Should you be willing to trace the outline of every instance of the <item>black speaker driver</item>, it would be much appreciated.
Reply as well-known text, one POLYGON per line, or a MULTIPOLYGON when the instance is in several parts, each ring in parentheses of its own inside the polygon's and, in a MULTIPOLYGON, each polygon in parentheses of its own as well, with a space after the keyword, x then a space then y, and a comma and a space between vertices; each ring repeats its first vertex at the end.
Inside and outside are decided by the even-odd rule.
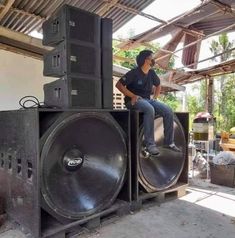
POLYGON ((45 210, 57 217, 68 219, 76 219, 87 216, 104 209, 111 205, 117 196, 123 184, 127 165, 127 151, 125 137, 121 128, 109 113, 90 112, 74 113, 64 112, 50 127, 41 138, 41 189, 43 200, 45 210))
POLYGON ((174 138, 176 146, 180 148, 182 152, 176 152, 164 147, 163 140, 164 142, 164 136, 163 119, 160 117, 156 117, 154 123, 154 133, 156 143, 159 150, 160 154, 156 156, 152 156, 147 153, 145 148, 144 141, 144 136, 143 125, 140 130, 140 134, 139 149, 140 147, 139 156, 139 181, 143 188, 149 192, 152 192, 164 190, 174 185, 177 181, 182 171, 185 162, 186 146, 186 142, 185 138, 184 131, 180 123, 176 117, 174 119, 174 138))

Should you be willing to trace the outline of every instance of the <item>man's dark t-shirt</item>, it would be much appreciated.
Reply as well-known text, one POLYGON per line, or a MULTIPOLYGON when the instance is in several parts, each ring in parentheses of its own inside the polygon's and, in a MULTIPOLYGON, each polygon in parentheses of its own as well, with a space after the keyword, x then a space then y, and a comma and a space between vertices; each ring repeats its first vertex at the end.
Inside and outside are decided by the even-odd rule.
MULTIPOLYGON (((152 90, 153 85, 157 87, 158 86, 160 85, 160 80, 158 76, 156 74, 154 70, 150 69, 147 75, 141 70, 142 69, 138 67, 131 70, 124 75, 119 81, 130 91, 136 95, 146 99, 150 99, 150 97, 152 90)), ((126 96, 125 99, 125 103, 127 103, 131 100, 130 98, 126 96)))

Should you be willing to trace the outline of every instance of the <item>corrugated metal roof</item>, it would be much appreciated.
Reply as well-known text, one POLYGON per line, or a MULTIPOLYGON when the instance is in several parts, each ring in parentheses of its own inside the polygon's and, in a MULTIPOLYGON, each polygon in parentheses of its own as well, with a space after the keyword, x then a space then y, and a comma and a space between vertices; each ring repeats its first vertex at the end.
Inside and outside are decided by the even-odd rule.
MULTIPOLYGON (((178 51, 183 50, 182 61, 183 65, 193 69, 197 67, 196 61, 197 62, 199 56, 200 46, 201 41, 211 36, 220 34, 224 32, 229 32, 235 30, 235 0, 205 0, 200 5, 193 9, 188 12, 184 13, 169 20, 168 23, 163 23, 149 30, 135 36, 131 38, 127 41, 120 44, 119 47, 122 49, 128 49, 153 40, 157 39, 170 33, 173 34, 177 31, 181 30, 184 32, 184 36, 181 37, 184 42, 184 48, 171 52, 171 54, 174 54, 178 51)), ((166 52, 160 58, 156 57, 158 64, 161 65, 163 60, 167 58, 170 54, 166 52)))
MULTIPOLYGON (((230 25, 234 24, 235 15, 235 11, 234 6, 232 9, 232 4, 235 4, 235 0, 208 0, 203 3, 190 11, 173 18, 168 21, 168 24, 161 24, 145 32, 130 38, 130 42, 134 42, 138 41, 139 43, 148 42, 156 39, 166 35, 173 32, 178 28, 186 28, 193 29, 199 31, 203 31, 203 34, 207 36, 208 35, 226 27, 230 25), (222 4, 227 4, 228 8, 222 6, 222 4), (221 4, 220 8, 218 3, 221 4)), ((234 30, 234 27, 229 30, 234 30)), ((129 41, 125 44, 128 45, 129 41)))
POLYGON ((204 79, 209 77, 214 78, 221 75, 235 73, 235 59, 233 59, 226 62, 219 63, 219 64, 206 68, 198 70, 194 70, 185 72, 181 71, 176 71, 172 79, 173 82, 179 85, 183 85, 204 79))
POLYGON ((57 8, 64 4, 69 4, 83 9, 92 12, 99 14, 100 16, 112 18, 113 20, 113 30, 115 31, 118 29, 131 19, 135 14, 124 10, 117 6, 117 3, 126 6, 130 7, 138 11, 141 11, 147 6, 155 0, 52 0, 0 0, 0 25, 7 28, 24 33, 28 34, 34 30, 41 30, 41 26, 44 21, 48 18, 55 12, 57 8))

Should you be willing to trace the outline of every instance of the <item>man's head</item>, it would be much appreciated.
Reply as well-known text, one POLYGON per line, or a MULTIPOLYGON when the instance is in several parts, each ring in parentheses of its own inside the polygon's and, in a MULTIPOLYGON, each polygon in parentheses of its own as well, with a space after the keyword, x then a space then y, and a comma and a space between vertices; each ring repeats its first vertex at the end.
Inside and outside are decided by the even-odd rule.
POLYGON ((142 51, 137 55, 136 60, 138 67, 142 67, 144 65, 151 67, 150 68, 154 66, 155 64, 155 60, 153 58, 153 52, 150 50, 144 50, 142 51))

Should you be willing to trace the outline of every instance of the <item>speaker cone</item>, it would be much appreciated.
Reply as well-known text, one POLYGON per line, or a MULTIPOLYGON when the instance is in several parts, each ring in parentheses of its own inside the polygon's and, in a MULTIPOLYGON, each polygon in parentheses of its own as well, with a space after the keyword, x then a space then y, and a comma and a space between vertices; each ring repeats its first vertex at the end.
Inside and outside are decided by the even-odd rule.
POLYGON ((45 204, 47 204, 49 211, 54 213, 58 216, 69 219, 77 219, 91 214, 110 206, 117 196, 123 184, 127 165, 127 151, 125 137, 121 128, 109 113, 92 113, 85 112, 81 113, 63 113, 52 125, 41 138, 41 191, 45 204))
POLYGON ((168 188, 176 183, 182 171, 185 162, 186 144, 183 128, 177 118, 174 118, 174 137, 175 143, 181 150, 181 152, 175 152, 169 149, 165 148, 163 144, 164 138, 164 134, 163 121, 161 117, 157 117, 154 122, 154 126, 155 130, 154 134, 156 143, 159 150, 160 154, 154 157, 146 154, 144 146, 144 134, 143 127, 141 127, 140 134, 139 149, 140 147, 139 156, 139 181, 144 188, 149 192, 160 191, 168 188))

